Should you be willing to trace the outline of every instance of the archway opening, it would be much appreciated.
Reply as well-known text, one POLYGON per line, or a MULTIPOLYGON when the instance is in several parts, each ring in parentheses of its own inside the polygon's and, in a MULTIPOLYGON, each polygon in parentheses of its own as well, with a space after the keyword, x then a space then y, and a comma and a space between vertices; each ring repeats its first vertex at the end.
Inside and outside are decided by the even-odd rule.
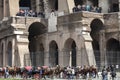
POLYGON ((119 0, 109 0, 110 11, 108 12, 119 12, 119 0))
POLYGON ((74 40, 70 38, 68 39, 67 39, 64 45, 64 51, 65 49, 64 56, 63 55, 64 58, 64 65, 67 66, 76 66, 76 44, 74 40))
POLYGON ((58 46, 56 42, 55 41, 51 41, 53 42, 50 42, 49 47, 49 65, 51 66, 55 66, 59 64, 58 49, 58 46))
POLYGON ((49 6, 52 12, 52 10, 58 11, 58 0, 49 0, 49 6))
POLYGON ((94 52, 96 63, 99 68, 100 66, 100 62, 101 64, 100 59, 100 43, 99 43, 101 38, 103 37, 99 36, 103 34, 101 33, 103 29, 103 25, 102 21, 98 19, 94 19, 91 23, 90 28, 91 26, 91 30, 90 34, 92 38, 93 42, 92 40, 92 44, 94 52))
POLYGON ((45 27, 42 23, 38 22, 34 22, 36 23, 31 24, 28 31, 29 33, 28 40, 29 38, 29 51, 32 52, 36 52, 36 41, 38 38, 38 36, 43 34, 47 32, 47 30, 46 25, 45 27))
MULTIPOLYGON (((47 28, 42 23, 39 22, 36 22, 30 25, 29 29, 28 28, 29 36, 28 36, 28 39, 29 39, 29 51, 31 55, 30 57, 31 57, 31 60, 33 64, 32 65, 38 65, 38 63, 37 62, 39 62, 39 59, 43 61, 43 58, 41 59, 38 57, 39 59, 36 61, 36 55, 42 55, 44 52, 43 44, 40 44, 39 47, 40 47, 39 51, 37 50, 37 47, 38 47, 38 42, 42 40, 42 38, 41 39, 38 37, 42 35, 47 32, 47 28)), ((40 64, 40 65, 43 65, 43 63, 40 64)))
POLYGON ((74 0, 76 6, 79 5, 84 5, 88 4, 92 6, 98 6, 98 0, 74 0))
POLYGON ((30 9, 31 7, 31 0, 19 0, 19 3, 20 9, 30 9))
POLYGON ((10 42, 9 41, 8 46, 7 50, 8 48, 7 53, 6 60, 7 58, 6 62, 7 60, 7 65, 10 66, 12 66, 12 42, 10 42))
POLYGON ((113 65, 117 66, 115 65, 120 65, 120 44, 118 40, 112 38, 108 40, 107 43, 106 48, 107 46, 107 63, 108 67, 109 65, 113 65))

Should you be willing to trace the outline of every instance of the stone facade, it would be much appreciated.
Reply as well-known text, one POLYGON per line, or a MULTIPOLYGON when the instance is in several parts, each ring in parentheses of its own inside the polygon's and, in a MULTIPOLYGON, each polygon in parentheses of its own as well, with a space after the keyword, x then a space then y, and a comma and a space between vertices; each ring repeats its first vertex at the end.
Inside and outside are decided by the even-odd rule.
MULTIPOLYGON (((38 11, 36 12, 43 11, 45 12, 45 18, 35 17, 27 17, 15 16, 15 15, 19 10, 19 6, 18 4, 14 4, 13 1, 16 1, 16 3, 19 3, 19 0, 1 0, 3 4, 2 5, 0 1, 0 20, 1 18, 0 27, 0 66, 7 66, 5 65, 14 66, 14 65, 21 66, 29 65, 40 66, 44 65, 53 66, 58 65, 58 64, 62 66, 68 66, 93 65, 102 66, 106 65, 110 65, 114 63, 114 65, 120 65, 119 59, 120 55, 118 54, 113 54, 119 52, 120 52, 120 31, 119 21, 120 15, 119 17, 119 12, 115 13, 97 13, 84 11, 80 12, 74 13, 71 11, 75 4, 74 4, 73 0, 58 0, 58 7, 58 11, 55 13, 51 13, 52 8, 56 7, 48 1, 50 0, 41 0, 31 1, 31 7, 32 9, 38 11), (63 3, 62 7, 59 4, 60 4, 63 3), (115 58, 108 58, 112 56, 115 58), (118 60, 113 60, 116 58, 118 60), (5 5, 9 5, 10 6, 5 6, 5 5), (113 52, 115 53, 110 53, 113 52)), ((107 12, 107 11, 109 7, 108 2, 107 0, 102 0, 104 1, 98 0, 99 4, 103 8, 103 12, 107 12), (102 4, 105 2, 107 4, 102 4)))

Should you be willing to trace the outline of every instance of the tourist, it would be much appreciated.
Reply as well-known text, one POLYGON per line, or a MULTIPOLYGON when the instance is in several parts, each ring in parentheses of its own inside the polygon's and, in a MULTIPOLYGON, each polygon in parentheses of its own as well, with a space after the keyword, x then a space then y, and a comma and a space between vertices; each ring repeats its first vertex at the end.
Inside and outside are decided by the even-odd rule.
POLYGON ((74 6, 72 10, 74 11, 72 12, 78 12, 78 7, 76 6, 75 7, 74 6))
POLYGON ((7 78, 9 77, 9 71, 8 67, 5 67, 4 70, 5 74, 4 77, 7 78))
POLYGON ((105 67, 105 65, 102 70, 101 76, 102 74, 102 80, 108 80, 108 73, 105 67))

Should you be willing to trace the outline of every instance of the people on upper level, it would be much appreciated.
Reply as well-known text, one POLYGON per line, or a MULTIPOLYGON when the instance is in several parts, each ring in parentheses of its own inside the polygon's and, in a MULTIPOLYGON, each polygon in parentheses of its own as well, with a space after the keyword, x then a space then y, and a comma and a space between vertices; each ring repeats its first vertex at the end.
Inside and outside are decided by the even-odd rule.
POLYGON ((73 7, 72 11, 73 9, 73 12, 75 12, 79 11, 78 8, 79 10, 78 6, 74 6, 76 7, 73 7))
POLYGON ((24 10, 20 9, 18 13, 17 12, 16 16, 20 16, 33 17, 42 17, 43 18, 44 17, 44 13, 42 12, 38 12, 38 13, 32 10, 24 10))
POLYGON ((74 12, 85 11, 94 12, 101 13, 102 9, 101 7, 97 6, 86 5, 82 4, 84 5, 78 5, 74 7, 73 8, 73 14, 74 12))

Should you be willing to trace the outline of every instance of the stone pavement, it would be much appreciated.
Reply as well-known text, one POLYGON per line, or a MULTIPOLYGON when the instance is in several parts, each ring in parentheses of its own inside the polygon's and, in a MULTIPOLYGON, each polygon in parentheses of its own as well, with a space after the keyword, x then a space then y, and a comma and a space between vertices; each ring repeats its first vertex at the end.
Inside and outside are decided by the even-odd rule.
MULTIPOLYGON (((102 78, 101 73, 98 73, 99 77, 97 77, 93 79, 90 78, 84 79, 79 78, 81 79, 62 79, 52 78, 54 79, 46 78, 46 79, 47 80, 102 80, 102 78)), ((117 75, 115 79, 113 80, 120 80, 120 72, 118 73, 117 74, 117 75)), ((112 80, 109 72, 108 75, 108 80, 112 80)), ((22 78, 18 78, 16 79, 23 80, 22 78)), ((35 80, 33 79, 26 79, 29 80, 35 80)), ((45 80, 45 79, 40 79, 41 80, 45 80)))
MULTIPOLYGON (((46 80, 102 80, 101 72, 100 74, 99 72, 99 77, 97 77, 93 79, 89 78, 85 79, 55 79, 57 78, 51 79, 47 78, 46 80)), ((115 79, 113 80, 120 80, 120 72, 118 73, 117 74, 117 75, 115 79)), ((110 77, 110 73, 108 73, 108 80, 112 80, 111 75, 110 77)), ((42 80, 44 80, 43 78, 42 80)))

